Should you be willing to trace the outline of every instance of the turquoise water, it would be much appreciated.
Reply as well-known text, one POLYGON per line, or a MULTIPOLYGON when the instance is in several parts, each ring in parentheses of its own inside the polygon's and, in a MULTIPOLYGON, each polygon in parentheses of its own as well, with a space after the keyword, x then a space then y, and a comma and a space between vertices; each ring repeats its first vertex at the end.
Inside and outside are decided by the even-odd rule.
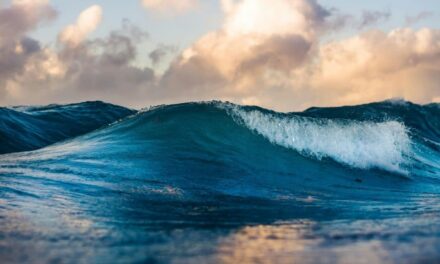
POLYGON ((286 263, 419 263, 440 261, 440 106, 436 104, 421 106, 402 101, 388 101, 369 105, 335 108, 313 108, 301 113, 279 113, 265 109, 218 102, 178 104, 146 109, 102 128, 35 151, 5 154, 0 156, 0 257, 7 263, 27 262, 98 263, 238 263, 261 262, 286 263))

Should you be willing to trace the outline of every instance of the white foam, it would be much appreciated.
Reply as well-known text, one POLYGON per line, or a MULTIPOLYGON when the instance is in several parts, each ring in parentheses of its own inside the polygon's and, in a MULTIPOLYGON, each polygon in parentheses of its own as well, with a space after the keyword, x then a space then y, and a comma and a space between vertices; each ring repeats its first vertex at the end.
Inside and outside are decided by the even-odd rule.
POLYGON ((293 116, 280 116, 273 114, 264 113, 258 110, 248 111, 242 109, 237 106, 228 106, 228 111, 236 120, 266 138, 271 142, 287 148, 293 149, 305 156, 321 159, 325 157, 334 159, 336 161, 356 168, 365 169, 378 168, 395 172, 406 173, 402 166, 406 163, 406 157, 411 153, 411 141, 407 129, 404 124, 396 121, 378 122, 365 122, 342 120, 334 120, 293 116))

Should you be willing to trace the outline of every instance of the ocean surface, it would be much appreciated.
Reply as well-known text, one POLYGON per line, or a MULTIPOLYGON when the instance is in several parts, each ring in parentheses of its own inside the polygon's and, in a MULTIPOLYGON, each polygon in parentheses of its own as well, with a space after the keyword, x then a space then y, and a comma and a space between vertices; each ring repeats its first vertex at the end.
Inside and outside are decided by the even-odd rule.
POLYGON ((78 104, 60 105, 34 106, 0 107, 0 154, 33 150, 38 149, 63 140, 87 133, 135 113, 137 111, 118 106, 97 101, 95 102, 86 102, 78 104))
POLYGON ((357 106, 332 108, 312 108, 300 113, 280 113, 261 108, 220 102, 190 103, 152 107, 138 112, 98 102, 66 106, 5 108, 0 111, 0 149, 6 154, 0 155, 0 263, 351 263, 440 263, 440 104, 419 105, 397 100, 357 106))

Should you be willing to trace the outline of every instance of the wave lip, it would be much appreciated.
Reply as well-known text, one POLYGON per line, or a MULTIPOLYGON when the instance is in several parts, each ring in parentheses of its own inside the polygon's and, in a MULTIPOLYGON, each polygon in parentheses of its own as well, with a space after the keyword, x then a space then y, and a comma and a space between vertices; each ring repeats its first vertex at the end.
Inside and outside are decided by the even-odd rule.
POLYGON ((412 155, 411 142, 408 130, 404 124, 397 121, 376 122, 370 121, 361 121, 337 119, 314 118, 291 115, 283 115, 272 113, 264 113, 258 110, 247 111, 242 108, 230 105, 228 112, 240 123, 266 138, 273 143, 297 151, 303 155, 317 159, 330 158, 336 161, 354 168, 365 169, 377 168, 389 171, 407 174, 405 167, 408 163, 407 157, 412 155))

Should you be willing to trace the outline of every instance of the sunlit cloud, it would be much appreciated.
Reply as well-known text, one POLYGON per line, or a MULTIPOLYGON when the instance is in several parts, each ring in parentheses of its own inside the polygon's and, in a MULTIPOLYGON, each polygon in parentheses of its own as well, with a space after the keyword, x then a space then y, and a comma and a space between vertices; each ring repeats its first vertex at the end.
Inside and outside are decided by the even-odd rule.
MULTIPOLYGON (((440 34, 438 29, 429 28, 415 29, 402 27, 388 31, 373 29, 376 24, 386 21, 392 13, 386 11, 365 11, 358 19, 312 0, 220 0, 224 20, 219 28, 205 34, 179 53, 177 48, 171 45, 150 45, 150 50, 143 50, 147 66, 139 66, 139 51, 144 42, 149 40, 148 32, 125 21, 120 29, 113 30, 105 37, 91 37, 102 21, 103 13, 101 6, 92 6, 80 13, 77 19, 63 29, 58 35, 58 44, 54 47, 45 45, 30 37, 30 33, 44 23, 54 19, 58 14, 47 0, 17 0, 0 9, 0 102, 4 104, 16 104, 66 102, 99 99, 130 106, 141 107, 154 104, 217 99, 246 104, 255 104, 280 110, 299 110, 312 106, 355 104, 397 97, 421 103, 437 101, 440 96, 440 34), (333 33, 338 32, 345 27, 361 31, 349 37, 327 38, 333 33)), ((198 3, 194 1, 150 1, 141 2, 151 11, 172 10, 182 12, 190 11, 198 3)), ((413 23, 425 18, 428 14, 420 14, 412 19, 413 23)))
POLYGON ((89 34, 96 30, 101 22, 103 13, 101 6, 97 5, 94 5, 81 12, 76 22, 76 23, 68 26, 61 32, 59 37, 60 41, 64 43, 69 45, 76 46, 82 42, 89 34))
POLYGON ((185 13, 192 10, 197 7, 198 3, 199 4, 198 0, 141 0, 142 5, 149 11, 158 12, 162 14, 175 15, 179 15, 183 13, 185 13))
POLYGON ((291 72, 307 64, 318 43, 318 38, 321 33, 327 30, 330 12, 315 1, 298 0, 290 1, 286 0, 274 2, 267 0, 259 0, 255 1, 245 0, 240 2, 234 1, 222 1, 225 17, 225 21, 222 28, 207 34, 182 53, 181 57, 174 62, 162 80, 162 84, 165 89, 184 100, 185 95, 197 99, 208 99, 219 98, 236 101, 240 103, 251 102, 257 103, 261 101, 261 92, 272 90, 276 93, 279 82, 286 82, 291 72))
POLYGON ((320 63, 310 80, 310 84, 320 93, 327 94, 325 100, 332 104, 349 103, 356 103, 368 101, 381 100, 392 97, 401 97, 419 102, 428 103, 435 97, 440 95, 440 88, 438 84, 440 80, 440 31, 426 28, 417 31, 409 28, 401 28, 386 32, 376 30, 370 31, 348 39, 337 41, 321 46, 318 57, 320 63))
MULTIPOLYGON (((194 100, 201 100, 222 98, 240 103, 252 103, 282 110, 303 109, 312 105, 333 105, 361 103, 393 97, 400 97, 425 104, 440 95, 439 81, 440 63, 439 37, 438 30, 425 28, 418 31, 410 29, 397 29, 387 32, 372 30, 350 38, 323 43, 322 38, 333 29, 335 18, 331 12, 314 1, 301 0, 272 2, 263 0, 253 1, 233 1, 223 0, 222 4, 225 15, 224 26, 219 30, 208 33, 183 52, 162 79, 162 85, 180 101, 188 97, 194 100)), ((363 27, 388 18, 389 12, 364 12, 363 27)))
POLYGON ((147 96, 148 87, 152 86, 156 77, 153 70, 147 67, 143 68, 134 65, 137 58, 138 45, 145 42, 149 37, 148 33, 133 25, 128 21, 123 21, 120 29, 114 30, 106 36, 89 40, 85 38, 99 25, 102 12, 100 7, 92 6, 81 13, 76 23, 66 28, 60 33, 59 38, 61 44, 58 48, 40 47, 39 43, 30 39, 20 43, 21 47, 13 51, 25 54, 31 53, 22 64, 20 74, 7 74, 4 79, 6 84, 0 90, 4 95, 0 101, 16 104, 38 104, 46 102, 65 102, 95 100, 101 100, 128 105, 136 103, 141 104, 147 96))

